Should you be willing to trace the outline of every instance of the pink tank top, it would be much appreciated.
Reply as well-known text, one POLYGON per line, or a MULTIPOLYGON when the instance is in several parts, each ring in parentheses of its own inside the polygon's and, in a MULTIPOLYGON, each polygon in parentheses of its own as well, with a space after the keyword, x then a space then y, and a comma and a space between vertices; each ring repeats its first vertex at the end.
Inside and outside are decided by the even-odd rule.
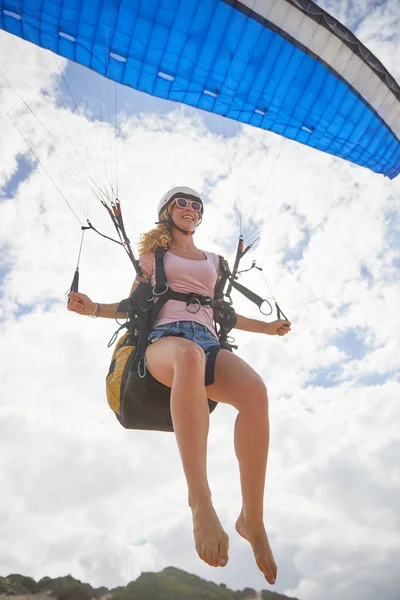
MULTIPOLYGON (((194 292, 203 295, 213 297, 216 283, 221 276, 218 254, 202 251, 207 259, 201 260, 194 260, 180 257, 168 251, 164 257, 164 268, 169 287, 174 291, 186 293, 194 292)), ((205 326, 216 336, 213 320, 213 310, 209 307, 200 307, 199 311, 194 314, 187 311, 185 302, 169 300, 161 310, 153 327, 178 321, 193 321, 205 326)), ((153 252, 149 252, 140 257, 139 264, 147 274, 151 275, 151 283, 155 285, 155 257, 153 252)))

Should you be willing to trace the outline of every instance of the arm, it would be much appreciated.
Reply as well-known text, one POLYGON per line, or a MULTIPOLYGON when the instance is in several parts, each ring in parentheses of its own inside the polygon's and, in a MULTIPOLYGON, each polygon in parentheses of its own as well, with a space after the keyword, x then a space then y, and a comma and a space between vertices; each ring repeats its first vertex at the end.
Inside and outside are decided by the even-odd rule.
POLYGON ((87 295, 77 292, 70 292, 68 295, 69 300, 67 308, 68 310, 82 315, 106 318, 114 318, 123 319, 127 317, 126 313, 116 313, 120 302, 109 304, 101 304, 93 302, 87 295))
MULTIPOLYGON (((77 292, 70 292, 68 295, 69 300, 67 309, 71 311, 83 315, 97 317, 119 319, 126 319, 128 315, 124 312, 120 312, 116 313, 120 302, 110 304, 96 303, 91 300, 87 295, 77 292)), ((130 297, 138 286, 140 281, 145 281, 143 277, 135 279, 131 288, 130 297)))
POLYGON ((235 329, 241 330, 249 332, 260 333, 271 335, 284 335, 291 330, 291 326, 290 322, 282 319, 271 322, 267 322, 255 319, 250 319, 238 314, 237 315, 237 322, 235 326, 235 329))

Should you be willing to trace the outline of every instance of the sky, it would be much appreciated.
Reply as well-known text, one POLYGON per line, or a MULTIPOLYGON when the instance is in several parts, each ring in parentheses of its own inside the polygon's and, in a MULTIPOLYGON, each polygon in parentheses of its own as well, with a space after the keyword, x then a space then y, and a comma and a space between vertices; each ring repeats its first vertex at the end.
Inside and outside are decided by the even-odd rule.
MULTIPOLYGON (((85 71, 0 31, 0 69, 11 85, 0 80, 0 563, 0 576, 16 572, 34 577, 72 575, 93 585, 122 586, 145 572, 174 566, 234 589, 270 589, 304 600, 396 600, 399 592, 400 526, 397 507, 400 490, 400 322, 398 314, 400 291, 400 179, 389 180, 361 168, 265 132, 125 89, 117 89, 119 139, 115 141, 115 88, 85 71), (153 227, 159 198, 174 185, 187 185, 200 191, 206 202, 205 218, 195 237, 198 247, 223 254, 231 263, 240 230, 252 218, 252 231, 262 235, 242 263, 245 269, 254 259, 261 268, 242 275, 241 282, 267 298, 273 293, 292 324, 292 332, 283 338, 237 332, 238 353, 262 375, 270 394, 271 442, 265 499, 265 522, 278 567, 277 585, 270 588, 255 564, 250 546, 235 533, 234 524, 240 509, 239 473, 233 447, 234 408, 219 405, 211 417, 208 462, 214 505, 230 537, 230 560, 226 569, 214 569, 199 560, 194 548, 186 486, 173 433, 124 431, 107 406, 104 383, 112 351, 106 344, 117 327, 113 320, 84 318, 66 311, 66 293, 72 281, 81 239, 80 225, 89 217, 98 230, 114 235, 106 213, 87 186, 109 180, 118 186, 128 232, 135 249, 140 233, 153 227), (80 112, 66 93, 64 81, 68 82, 80 112)), ((357 35, 400 81, 400 11, 396 0, 377 2, 340 0, 319 3, 357 35)), ((87 231, 80 263, 80 290, 98 302, 115 302, 128 295, 133 279, 132 266, 121 248, 87 231)), ((263 318, 247 300, 234 295, 238 313, 263 318)))

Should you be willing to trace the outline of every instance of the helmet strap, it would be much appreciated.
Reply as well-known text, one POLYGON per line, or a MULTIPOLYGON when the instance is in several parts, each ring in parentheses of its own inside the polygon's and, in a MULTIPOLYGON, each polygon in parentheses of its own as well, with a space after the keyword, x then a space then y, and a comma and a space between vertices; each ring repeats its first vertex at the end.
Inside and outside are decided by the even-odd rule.
POLYGON ((183 229, 176 225, 171 216, 170 218, 166 220, 162 220, 155 223, 156 224, 167 224, 174 227, 176 229, 182 233, 188 236, 193 236, 195 232, 195 230, 193 231, 187 231, 183 229))

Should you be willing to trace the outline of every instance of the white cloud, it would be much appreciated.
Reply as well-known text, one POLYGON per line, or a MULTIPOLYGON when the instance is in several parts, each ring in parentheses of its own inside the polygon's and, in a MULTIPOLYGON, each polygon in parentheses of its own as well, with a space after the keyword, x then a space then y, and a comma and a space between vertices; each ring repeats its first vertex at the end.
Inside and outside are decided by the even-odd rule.
MULTIPOLYGON (((157 199, 170 187, 184 183, 206 194, 207 206, 204 222, 196 235, 197 245, 232 257, 238 231, 235 203, 240 207, 243 227, 249 216, 263 224, 263 236, 243 264, 245 268, 255 257, 294 328, 290 336, 277 340, 238 332, 239 354, 263 375, 270 393, 272 432, 266 499, 266 521, 279 567, 277 590, 308 600, 337 598, 394 600, 397 588, 398 522, 395 503, 399 490, 399 398, 398 240, 393 232, 400 196, 399 184, 267 133, 247 128, 232 136, 216 134, 206 128, 201 114, 171 105, 170 113, 120 115, 121 138, 118 143, 119 196, 122 200, 126 227, 133 243, 154 223, 157 199), (362 349, 361 358, 337 338, 357 331, 362 349), (381 375, 381 385, 365 385, 363 377, 381 375), (320 374, 332 377, 327 388, 317 384, 320 374)), ((232 441, 235 410, 221 405, 212 415, 209 445, 209 474, 215 504, 231 538, 231 560, 226 569, 212 569, 198 560, 193 545, 186 487, 173 434, 123 431, 106 405, 104 383, 110 357, 107 343, 116 326, 112 321, 84 319, 65 311, 65 292, 72 278, 80 242, 79 225, 43 170, 36 166, 12 196, 0 202, 0 227, 3 266, 8 268, 2 283, 1 329, 0 454, 0 563, 3 576, 12 570, 37 577, 70 573, 95 585, 116 585, 134 579, 142 571, 159 570, 170 564, 234 588, 268 587, 254 562, 249 546, 234 533, 234 523, 240 508, 239 476, 232 441)), ((3 118, 9 101, 19 108, 18 126, 36 143, 39 155, 83 223, 88 212, 94 225, 109 235, 115 235, 104 210, 74 178, 59 175, 56 165, 77 160, 87 165, 81 176, 98 180, 97 167, 106 161, 108 175, 116 171, 113 129, 96 121, 85 121, 55 101, 59 96, 52 77, 59 67, 49 55, 2 34, 1 53, 9 58, 1 67, 46 126, 46 130, 15 100, 15 93, 2 86, 0 104, 3 118), (55 131, 58 144, 48 135, 55 131)), ((114 302, 128 294, 134 273, 121 248, 87 232, 81 262, 81 290, 100 302, 114 302)), ((394 73, 398 70, 399 35, 392 3, 373 8, 381 26, 370 19, 362 20, 358 31, 394 73)), ((19 134, 0 121, 0 136, 7 136, 7 144, 0 144, 0 186, 9 181, 17 167, 17 155, 27 150, 19 134)), ((259 271, 254 269, 240 280, 263 295, 271 295, 259 271)), ((341 2, 338 17, 352 23, 365 5, 341 2)), ((259 313, 244 299, 235 296, 238 312, 259 318, 259 313)))

